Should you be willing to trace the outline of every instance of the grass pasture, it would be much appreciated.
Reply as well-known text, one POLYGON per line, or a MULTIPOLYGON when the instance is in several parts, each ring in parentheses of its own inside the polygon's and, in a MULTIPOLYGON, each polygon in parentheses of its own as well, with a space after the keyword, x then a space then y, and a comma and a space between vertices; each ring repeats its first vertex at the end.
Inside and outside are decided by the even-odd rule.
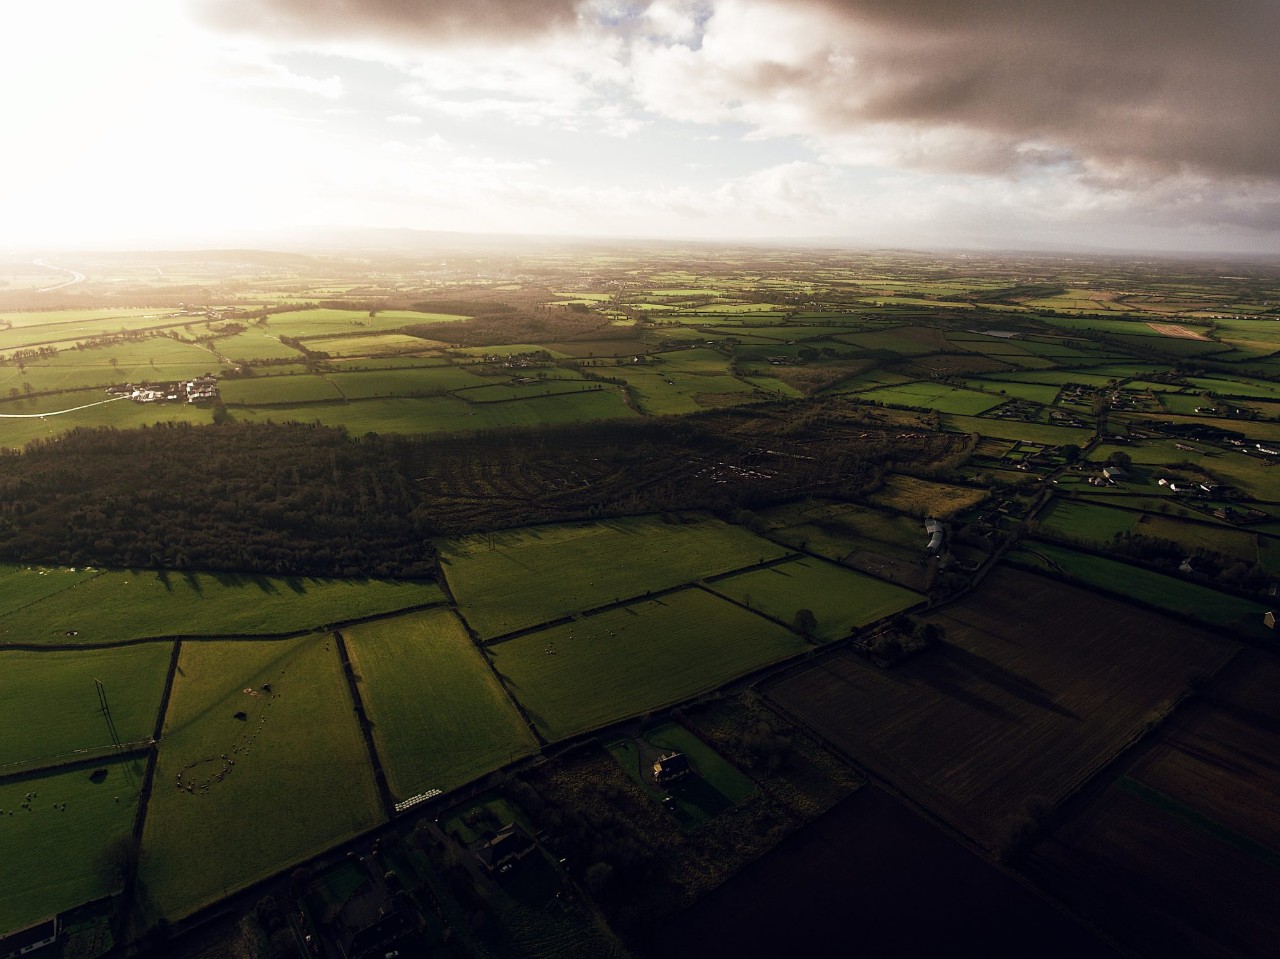
POLYGON ((808 608, 814 613, 817 623, 815 638, 825 642, 840 639, 860 627, 915 605, 923 598, 913 591, 819 559, 803 558, 778 564, 713 581, 708 588, 752 609, 757 609, 785 623, 791 623, 799 609, 808 608))
POLYGON ((889 672, 875 668, 851 652, 831 657, 768 684, 767 694, 787 710, 814 726, 840 749, 947 819, 952 825, 989 848, 999 848, 1033 796, 1055 803, 1084 782, 1144 728, 1145 723, 1185 690, 1189 672, 1221 665, 1232 651, 1228 645, 1192 627, 1032 574, 1002 569, 987 578, 976 593, 931 619, 945 629, 945 642, 889 672))
POLYGON ((975 415, 988 411, 1004 402, 1004 398, 987 393, 953 387, 945 384, 920 382, 879 388, 859 393, 859 398, 880 403, 935 410, 941 413, 956 413, 968 415, 975 415))
POLYGON ((229 405, 279 405, 329 401, 341 398, 341 394, 328 377, 314 374, 261 377, 226 380, 220 383, 219 390, 222 400, 229 405))
POLYGON ((273 642, 193 642, 184 644, 163 733, 144 837, 140 879, 155 915, 176 918, 376 824, 381 815, 369 759, 333 640, 325 634, 273 642))
MULTIPOLYGON (((0 614, 0 645, 23 643, 94 645, 143 637, 236 635, 286 633, 443 601, 444 595, 436 584, 410 581, 321 579, 302 577, 266 577, 254 575, 110 570, 79 580, 60 591, 0 614)), ((37 571, 24 571, 0 578, 0 584, 7 584, 15 575, 43 590, 46 579, 37 571)))
POLYGON ((158 643, 119 648, 71 651, 44 651, 0 650, 0 774, 114 752, 115 740, 125 744, 149 740, 153 732, 173 645, 158 643), (104 683, 111 723, 101 710, 94 680, 104 683))
POLYGON ((534 738, 453 612, 442 609, 387 619, 348 628, 343 632, 392 793, 401 800, 433 788, 450 790, 536 750, 534 738))
POLYGON ((1093 433, 1088 429, 953 414, 943 414, 941 420, 943 428, 951 432, 976 433, 980 435, 1047 445, 1075 444, 1082 447, 1087 444, 1093 433))
POLYGON ((683 700, 804 649, 806 644, 792 632, 703 590, 692 588, 635 603, 490 645, 494 666, 546 738, 555 741, 683 700))
POLYGON ((787 550, 739 528, 704 516, 685 523, 668 523, 650 515, 601 522, 541 526, 454 539, 440 545, 441 566, 465 619, 484 640, 589 609, 687 583, 784 555, 787 550))
POLYGON ((116 887, 98 867, 108 845, 132 830, 144 769, 142 760, 102 760, 102 764, 0 783, 0 920, 0 935, 38 920, 116 891, 116 887), (106 777, 96 781, 90 777, 96 769, 106 769, 106 777), (28 793, 36 794, 26 807, 28 793))

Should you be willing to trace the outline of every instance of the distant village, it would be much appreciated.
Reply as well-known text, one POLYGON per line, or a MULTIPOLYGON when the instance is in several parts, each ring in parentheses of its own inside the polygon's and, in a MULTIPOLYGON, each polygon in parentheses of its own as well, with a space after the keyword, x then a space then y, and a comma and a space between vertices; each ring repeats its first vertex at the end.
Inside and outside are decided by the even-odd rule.
POLYGON ((206 376, 190 380, 155 384, 150 383, 139 386, 128 384, 121 384, 110 387, 105 391, 112 396, 126 396, 138 403, 169 402, 180 402, 195 403, 213 401, 219 399, 219 389, 216 377, 206 376))

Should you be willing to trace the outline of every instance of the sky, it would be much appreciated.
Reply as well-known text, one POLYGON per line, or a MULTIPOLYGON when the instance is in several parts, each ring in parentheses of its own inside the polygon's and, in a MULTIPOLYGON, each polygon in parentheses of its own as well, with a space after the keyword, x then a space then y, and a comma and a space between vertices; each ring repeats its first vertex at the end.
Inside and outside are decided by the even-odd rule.
POLYGON ((1280 253, 1280 3, 1271 0, 452 0, 10 0, 1 6, 0 241, 12 249, 237 245, 324 227, 372 227, 510 234, 766 241, 821 241, 871 247, 1280 253))

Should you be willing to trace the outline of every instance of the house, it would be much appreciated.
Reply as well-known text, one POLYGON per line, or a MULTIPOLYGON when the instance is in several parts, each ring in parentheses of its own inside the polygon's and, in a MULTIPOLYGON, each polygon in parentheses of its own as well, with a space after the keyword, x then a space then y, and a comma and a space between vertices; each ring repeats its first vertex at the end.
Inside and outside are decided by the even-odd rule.
POLYGON ((661 756, 653 765, 653 779, 655 783, 661 785, 678 780, 692 773, 692 769, 684 753, 673 752, 661 756))
POLYGON ((1276 622, 1276 617, 1274 611, 1268 611, 1264 614, 1263 621, 1265 626, 1274 630, 1276 622))
POLYGON ((491 839, 475 850, 476 857, 489 873, 501 873, 509 871, 515 863, 532 853, 536 847, 533 841, 518 824, 512 823, 501 830, 491 839))
POLYGON ((59 929, 58 917, 54 916, 15 931, 0 939, 0 959, 16 959, 16 957, 27 955, 54 943, 58 937, 59 929))

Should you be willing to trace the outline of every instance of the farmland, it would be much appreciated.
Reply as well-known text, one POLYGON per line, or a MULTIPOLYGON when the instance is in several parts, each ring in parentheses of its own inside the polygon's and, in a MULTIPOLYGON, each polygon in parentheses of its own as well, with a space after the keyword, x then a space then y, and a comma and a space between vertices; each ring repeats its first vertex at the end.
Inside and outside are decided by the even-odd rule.
POLYGON ((343 632, 373 729, 374 741, 386 769, 393 796, 402 800, 432 788, 450 790, 533 751, 537 744, 452 611, 441 610, 388 619, 347 628, 343 632))
POLYGON ((469 625, 486 639, 621 600, 643 595, 785 555, 785 549, 740 529, 708 517, 690 516, 687 522, 666 522, 652 517, 624 518, 604 523, 543 526, 454 540, 441 544, 442 569, 469 625))
POLYGON ((103 777, 93 777, 94 768, 82 768, 0 782, 0 860, 6 865, 0 872, 0 929, 13 929, 115 891, 116 883, 103 874, 101 863, 111 843, 128 836, 134 822, 144 763, 133 759, 102 761, 103 777))
POLYGON ((136 744, 150 739, 161 703, 161 695, 172 650, 171 644, 159 643, 124 648, 76 651, 42 652, 0 650, 0 752, 5 758, 0 774, 7 774, 19 767, 24 769, 114 752, 117 743, 136 744), (102 711, 95 680, 103 683, 109 714, 102 711))
POLYGON ((1279 674, 1272 658, 1244 654, 1224 672, 1207 697, 1179 715, 1154 743, 1122 768, 1107 788, 1080 809, 1052 838, 1035 846, 1029 872, 1072 904, 1098 915, 1104 927, 1125 942, 1144 941, 1169 950, 1190 947, 1205 955, 1245 954, 1277 933, 1274 911, 1266 905, 1280 890, 1280 829, 1271 800, 1277 787, 1274 765, 1263 758, 1276 750, 1273 700, 1258 711, 1261 702, 1250 694, 1250 685, 1275 680, 1279 674), (1136 881, 1116 882, 1117 868, 1136 881), (1156 890, 1158 895, 1134 895, 1138 888, 1156 890))
POLYGON ((177 917, 373 825, 380 819, 376 788, 332 639, 318 634, 304 639, 266 643, 214 642, 184 644, 167 715, 143 841, 141 876, 157 916, 177 917), (305 803, 306 815, 298 815, 298 803, 305 803))
POLYGON ((800 609, 810 609, 816 620, 815 638, 827 641, 841 638, 857 628, 899 612, 921 601, 920 595, 907 589, 819 559, 807 558, 786 562, 716 580, 709 585, 710 589, 750 608, 759 610, 775 619, 791 623, 800 609))
POLYGON ((937 953, 969 938, 999 953, 1107 954, 1088 926, 1136 954, 1269 955, 1279 847, 1274 632, 1263 623, 1280 570, 1279 458, 1257 445, 1277 444, 1280 276, 1270 264, 1001 255, 943 258, 914 253, 622 246, 595 254, 548 245, 523 252, 68 254, 73 271, 0 263, 0 864, 0 932, 128 886, 99 860, 131 832, 142 857, 132 900, 103 901, 116 940, 187 936, 192 921, 288 951, 290 930, 265 925, 299 906, 288 877, 315 855, 369 854, 377 836, 431 929, 452 931, 436 955, 585 954, 600 943, 563 932, 616 924, 638 956, 732 951, 817 952, 820 938, 937 953), (490 809, 531 828, 543 887, 524 902, 433 827, 447 809, 445 833, 484 842, 490 809), (648 776, 654 752, 684 751, 699 776, 666 796, 648 776), (218 394, 169 402, 123 388, 213 375, 218 394), (922 813, 869 786, 815 841, 801 826, 871 777, 922 813), (783 865, 761 863, 676 921, 671 915, 778 842, 783 865), (574 890, 574 922, 545 910, 554 887, 574 890), (942 518, 945 537, 930 550, 924 518, 942 518), (786 931, 770 926, 764 903, 782 904, 786 931))
POLYGON ((848 652, 768 685, 770 697, 908 794, 936 810, 954 826, 989 848, 999 848, 1011 825, 1035 797, 1055 803, 1086 782, 1097 768, 1141 733, 1144 724, 1184 692, 1190 671, 1215 668, 1229 656, 1226 645, 1170 619, 1153 630, 1151 615, 1030 574, 1005 570, 988 579, 975 597, 929 619, 945 630, 945 645, 887 675, 848 652), (1060 615, 1060 609, 1073 610, 1069 622, 1060 615), (1085 660, 1092 665, 1086 673, 1077 668, 1085 660))
POLYGON ((443 601, 443 595, 436 584, 393 580, 350 580, 145 571, 109 570, 68 574, 60 570, 20 569, 0 578, 0 590, 14 590, 16 603, 0 612, 0 646, 19 644, 97 645, 139 638, 184 635, 203 636, 286 633, 443 601), (62 583, 65 588, 46 594, 52 583, 62 583), (22 592, 31 588, 31 598, 22 604, 22 592))
POLYGON ((1214 625, 1230 627, 1257 638, 1265 635, 1262 624, 1264 608, 1261 604, 1178 578, 1110 559, 1048 543, 1036 542, 1021 547, 1013 556, 1047 570, 1063 573, 1092 586, 1151 604, 1164 610, 1214 625))
POLYGON ((626 605, 490 645, 494 667, 546 738, 554 741, 621 719, 666 706, 718 686, 732 678, 801 651, 806 643, 787 629, 702 590, 691 588, 626 605))

